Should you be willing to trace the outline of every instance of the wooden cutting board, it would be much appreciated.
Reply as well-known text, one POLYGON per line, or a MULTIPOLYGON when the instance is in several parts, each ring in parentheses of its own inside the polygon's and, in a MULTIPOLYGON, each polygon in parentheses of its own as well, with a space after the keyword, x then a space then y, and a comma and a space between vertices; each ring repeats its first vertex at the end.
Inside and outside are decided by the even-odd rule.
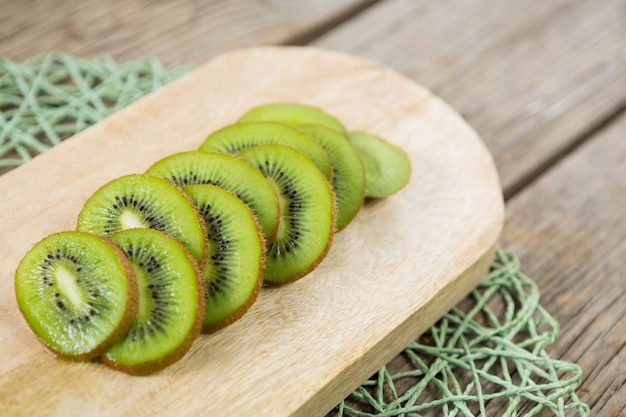
POLYGON ((460 300, 479 282, 490 262, 503 220, 503 204, 498 177, 490 156, 480 139, 451 108, 419 85, 377 64, 334 52, 306 48, 264 47, 227 53, 0 178, 0 408, 2 415, 47 416, 99 415, 106 416, 322 416, 460 300), (34 243, 50 233, 74 228, 77 214, 85 200, 103 183, 124 174, 142 172, 162 156, 197 148, 209 132, 233 122, 251 106, 274 101, 300 102, 320 106, 341 119, 349 129, 372 131, 403 147, 411 158, 412 176, 409 185, 393 197, 367 203, 354 221, 337 236, 328 255, 319 268, 301 281, 279 288, 264 288, 252 309, 237 323, 215 334, 200 336, 185 359, 161 372, 147 377, 130 377, 95 363, 70 363, 54 359, 42 349, 20 315, 15 301, 13 275, 19 260, 34 243))

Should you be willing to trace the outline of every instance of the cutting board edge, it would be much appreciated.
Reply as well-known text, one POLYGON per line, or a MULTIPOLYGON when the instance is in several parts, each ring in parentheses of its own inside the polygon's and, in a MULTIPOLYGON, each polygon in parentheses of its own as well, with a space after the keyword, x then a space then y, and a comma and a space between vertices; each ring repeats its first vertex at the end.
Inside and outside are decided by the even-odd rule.
POLYGON ((340 374, 328 383, 325 388, 319 391, 300 407, 292 412, 288 417, 319 417, 328 413, 352 392, 379 369, 403 351, 411 342, 415 340, 440 319, 446 312, 469 294, 485 276, 488 271, 498 246, 496 241, 487 250, 455 279, 439 292, 437 297, 429 299, 421 308, 417 310, 399 326, 394 329, 383 339, 358 359, 356 363, 346 367, 347 371, 340 374), (429 320, 420 319, 424 315, 429 315, 429 320), (439 297, 444 298, 443 303, 439 297))
MULTIPOLYGON (((491 218, 491 229, 487 232, 489 237, 474 246, 478 249, 469 255, 466 251, 463 261, 467 268, 457 264, 454 271, 449 276, 456 277, 442 289, 436 300, 431 299, 426 304, 411 315, 400 327, 390 330, 388 336, 370 348, 366 355, 353 361, 345 375, 330 379, 324 389, 333 399, 326 398, 319 392, 302 402, 293 413, 287 415, 305 415, 311 403, 310 410, 318 413, 322 410, 329 409, 348 394, 377 369, 397 354, 412 340, 425 330, 459 300, 452 302, 450 297, 462 298, 474 287, 469 282, 472 277, 477 280, 480 274, 474 275, 470 273, 471 268, 475 268, 480 259, 486 256, 485 248, 493 244, 492 237, 499 235, 502 224, 502 216, 498 208, 499 219, 491 218), (425 312, 429 312, 430 320, 420 324, 420 328, 412 327, 425 312), (374 356, 379 357, 379 363, 376 367, 370 359, 374 356), (458 294, 452 287, 457 285, 457 280, 461 280, 458 294), (347 385, 342 387, 341 381, 349 381, 347 385), (399 343, 394 338, 401 340, 406 340, 406 343, 399 343), (448 302, 440 302, 440 296, 448 302), (343 396, 337 395, 337 392, 343 392, 343 396), (388 359, 380 362, 383 357, 388 359), (334 397, 340 397, 335 402, 334 397), (477 258, 472 260, 470 256, 477 258), (466 275, 471 277, 466 279, 466 275)), ((484 144, 472 130, 478 141, 486 152, 484 144)), ((437 96, 429 95, 428 99, 440 100, 437 96)), ((446 105, 453 116, 461 118, 446 105)), ((387 67, 376 65, 387 72, 387 67)), ((501 193, 497 198, 501 203, 501 193)), ((497 176, 494 165, 493 174, 497 176)), ((490 164, 487 171, 492 171, 490 164)), ((495 208, 490 202, 488 206, 495 208)), ((55 149, 49 152, 55 153, 55 149)), ((454 261, 462 261, 458 259, 454 261)))

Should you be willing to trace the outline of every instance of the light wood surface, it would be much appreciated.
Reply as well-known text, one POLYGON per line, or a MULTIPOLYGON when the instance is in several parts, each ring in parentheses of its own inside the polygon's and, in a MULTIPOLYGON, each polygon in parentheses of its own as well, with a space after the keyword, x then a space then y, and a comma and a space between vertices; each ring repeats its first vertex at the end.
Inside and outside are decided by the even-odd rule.
POLYGON ((477 135, 442 101, 409 80, 375 64, 341 54, 312 49, 267 47, 234 52, 219 58, 0 178, 3 212, 13 213, 0 219, 0 235, 13 237, 0 243, 3 260, 0 266, 0 358, 0 408, 7 415, 70 415, 89 407, 100 415, 242 415, 302 416, 323 414, 402 349, 475 286, 488 267, 503 220, 503 205, 499 182, 492 159, 477 135), (20 316, 14 300, 12 275, 18 262, 29 247, 49 233, 73 228, 82 203, 98 186, 115 177, 132 172, 141 172, 159 158, 178 151, 196 149, 210 131, 230 123, 251 106, 271 101, 298 101, 322 107, 342 120, 349 129, 375 132, 404 148, 411 160, 413 172, 409 185, 395 196, 367 204, 357 218, 335 240, 328 256, 309 277, 284 287, 264 290, 245 318, 217 334, 202 336, 181 362, 155 375, 143 378, 131 377, 92 363, 67 363, 55 360, 42 350, 20 316))
MULTIPOLYGON (((295 6, 289 1, 202 2, 211 6, 197 9, 197 0, 179 0, 175 9, 154 1, 121 2, 7 0, 0 2, 0 55, 20 60, 52 48, 86 57, 107 53, 123 60, 155 55, 171 66, 199 63, 221 51, 245 45, 298 43, 330 48, 373 59, 404 74, 443 97, 475 128, 494 156, 510 206, 501 245, 521 255, 522 269, 540 284, 542 304, 561 321, 562 332, 550 353, 551 357, 577 362, 582 366, 584 378, 577 394, 591 406, 591 415, 611 417, 625 414, 624 345, 620 335, 626 334, 626 323, 617 307, 623 306, 623 245, 626 223, 623 218, 623 153, 617 151, 626 134, 623 116, 626 112, 626 58, 623 51, 626 34, 626 11, 621 0, 564 0, 497 2, 486 0, 387 0, 360 2, 316 0, 295 6), (576 163, 566 162, 566 171, 559 163, 571 154, 576 163), (170 14, 177 24, 163 28, 170 14), (272 9, 271 16, 257 11, 272 9), (197 18, 187 13, 195 7, 197 18), (584 176, 576 173, 584 166, 584 176)), ((398 355, 389 366, 395 369, 407 360, 398 355)))

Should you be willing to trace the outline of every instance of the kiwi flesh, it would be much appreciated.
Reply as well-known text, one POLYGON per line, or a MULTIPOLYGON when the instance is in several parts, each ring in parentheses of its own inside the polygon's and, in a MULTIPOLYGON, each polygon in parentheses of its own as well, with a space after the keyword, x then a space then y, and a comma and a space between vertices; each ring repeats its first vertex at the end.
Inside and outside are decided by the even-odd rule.
POLYGON ((174 154, 162 159, 151 166, 145 173, 167 179, 180 187, 202 184, 213 184, 232 192, 245 203, 246 203, 256 216, 264 234, 266 241, 272 242, 278 229, 279 211, 278 198, 273 188, 264 176, 257 170, 242 160, 231 155, 215 152, 193 151, 174 154))
POLYGON ((411 173, 411 168, 409 159, 405 152, 399 147, 390 143, 384 139, 376 135, 370 133, 360 132, 350 132, 349 137, 360 155, 364 163, 366 176, 366 197, 386 197, 396 193, 408 183, 411 173))
POLYGON ((282 123, 274 122, 246 122, 227 126, 209 135, 200 147, 201 151, 214 151, 235 154, 246 148, 267 144, 279 144, 293 147, 310 158, 328 180, 332 180, 332 168, 327 154, 323 148, 316 142, 305 134, 292 127, 282 123))
POLYGON ((137 284, 133 269, 128 261, 118 248, 103 237, 88 233, 70 231, 53 234, 38 242, 21 260, 15 275, 15 288, 18 305, 29 326, 46 348, 55 356, 79 360, 86 360, 98 356, 109 348, 129 330, 137 311, 137 284))
POLYGON ((346 132, 344 125, 336 118, 318 107, 297 103, 269 103, 252 108, 239 119, 240 122, 259 121, 274 121, 283 122, 291 125, 312 124, 316 124, 323 125, 329 128, 337 130, 341 132, 346 132))
POLYGON ((203 271, 206 301, 206 308, 203 321, 203 332, 212 332, 224 327, 239 319, 249 308, 256 299, 263 280, 263 276, 266 248, 260 227, 251 210, 243 202, 230 192, 213 185, 191 185, 183 189, 189 195, 205 222, 210 249, 208 259, 203 271))
POLYGON ((181 190, 165 179, 141 174, 130 174, 113 180, 98 189, 85 203, 78 217, 77 229, 106 236, 119 231, 134 228, 151 228, 168 234, 183 244, 201 266, 206 261, 207 243, 203 223, 188 197, 181 190))
POLYGON ((318 266, 330 248, 333 239, 335 227, 335 209, 334 196, 329 184, 317 168, 306 156, 292 148, 282 145, 264 145, 246 149, 238 155, 260 170, 270 181, 277 191, 281 205, 281 218, 276 238, 267 250, 264 282, 270 284, 283 284, 294 281, 304 276, 318 266))
POLYGON ((328 153, 333 169, 332 187, 335 195, 337 210, 336 228, 341 231, 356 215, 363 204, 365 192, 365 173, 363 163, 359 155, 347 136, 340 132, 322 125, 312 124, 302 124, 297 127, 316 140, 328 153))
POLYGON ((130 374, 142 375, 158 371, 182 358, 200 333, 205 304, 204 289, 197 264, 193 258, 182 245, 170 237, 156 230, 139 228, 125 230, 109 235, 109 239, 115 243, 129 260, 136 274, 139 290, 138 309, 136 317, 128 332, 103 355, 103 362, 109 366, 130 374))

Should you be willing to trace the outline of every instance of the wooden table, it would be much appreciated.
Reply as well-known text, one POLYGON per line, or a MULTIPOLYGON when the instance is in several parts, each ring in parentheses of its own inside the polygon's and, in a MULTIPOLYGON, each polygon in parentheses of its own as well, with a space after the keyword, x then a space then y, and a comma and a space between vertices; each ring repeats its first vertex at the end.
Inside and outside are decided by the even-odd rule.
POLYGON ((390 0, 313 0, 305 2, 231 1, 227 2, 190 0, 173 2, 121 1, 40 1, 2 0, 0 7, 0 55, 20 61, 40 52, 59 50, 87 58, 106 53, 121 61, 155 55, 168 66, 201 63, 224 51, 260 44, 306 45, 343 51, 380 62, 424 85, 456 108, 485 141, 497 164, 505 194, 507 217, 500 245, 521 257, 523 271, 534 278, 541 290, 542 304, 561 322, 561 334, 549 350, 550 356, 579 364, 585 373, 578 394, 591 408, 591 415, 613 416, 626 414, 626 246, 626 8, 621 0, 565 0, 502 2, 483 0, 452 1, 390 0))

